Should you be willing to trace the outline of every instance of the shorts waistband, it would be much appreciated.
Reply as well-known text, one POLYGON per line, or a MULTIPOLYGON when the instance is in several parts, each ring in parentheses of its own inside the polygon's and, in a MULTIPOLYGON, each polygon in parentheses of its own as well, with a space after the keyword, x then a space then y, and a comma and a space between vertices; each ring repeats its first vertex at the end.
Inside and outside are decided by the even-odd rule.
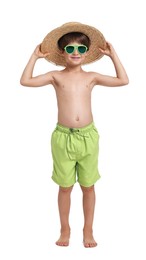
POLYGON ((80 133, 82 134, 87 133, 94 128, 95 128, 94 122, 92 122, 92 123, 84 127, 78 128, 69 128, 61 125, 57 123, 56 130, 58 130, 62 132, 70 134, 71 133, 80 133))

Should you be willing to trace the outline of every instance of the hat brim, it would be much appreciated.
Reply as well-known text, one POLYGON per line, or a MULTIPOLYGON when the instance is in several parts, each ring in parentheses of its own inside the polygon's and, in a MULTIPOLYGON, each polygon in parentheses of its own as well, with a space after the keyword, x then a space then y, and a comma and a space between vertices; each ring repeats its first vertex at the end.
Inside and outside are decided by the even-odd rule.
POLYGON ((90 40, 90 46, 89 51, 88 51, 84 61, 83 64, 87 64, 95 61, 101 58, 104 55, 100 52, 99 48, 105 49, 106 47, 106 41, 102 33, 97 29, 91 26, 83 24, 76 22, 71 22, 63 25, 53 30, 49 33, 46 36, 43 41, 41 45, 41 49, 42 53, 47 53, 48 51, 49 55, 46 58, 48 61, 61 66, 66 66, 66 62, 64 57, 58 47, 58 40, 64 35, 71 32, 80 32, 88 36, 90 40))

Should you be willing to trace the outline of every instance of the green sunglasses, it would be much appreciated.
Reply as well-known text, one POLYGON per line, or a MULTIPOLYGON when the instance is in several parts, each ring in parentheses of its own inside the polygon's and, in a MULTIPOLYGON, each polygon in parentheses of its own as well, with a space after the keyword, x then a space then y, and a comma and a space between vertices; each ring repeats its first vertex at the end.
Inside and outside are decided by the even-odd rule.
POLYGON ((76 51, 77 49, 78 53, 83 54, 89 49, 84 45, 68 45, 63 49, 67 52, 66 53, 70 54, 74 53, 75 49, 76 51))

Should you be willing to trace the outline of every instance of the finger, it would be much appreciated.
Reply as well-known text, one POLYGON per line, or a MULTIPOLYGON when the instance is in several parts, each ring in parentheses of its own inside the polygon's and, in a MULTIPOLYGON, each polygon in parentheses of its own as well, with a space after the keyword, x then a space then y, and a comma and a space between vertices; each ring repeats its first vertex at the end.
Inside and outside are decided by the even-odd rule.
POLYGON ((39 44, 35 47, 37 48, 35 49, 40 51, 40 46, 42 45, 39 44))
POLYGON ((49 51, 48 53, 44 53, 44 57, 48 56, 49 55, 50 55, 49 51))
POLYGON ((97 48, 101 51, 100 52, 104 53, 106 51, 100 48, 97 48))
POLYGON ((110 49, 113 47, 111 43, 109 42, 107 42, 107 47, 110 49))

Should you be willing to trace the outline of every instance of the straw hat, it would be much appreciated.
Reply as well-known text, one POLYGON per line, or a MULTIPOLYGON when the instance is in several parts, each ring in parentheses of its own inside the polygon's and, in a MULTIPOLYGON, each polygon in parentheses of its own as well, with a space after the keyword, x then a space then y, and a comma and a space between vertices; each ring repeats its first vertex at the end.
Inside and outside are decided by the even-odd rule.
POLYGON ((98 47, 105 49, 106 45, 106 41, 104 37, 100 31, 95 28, 91 26, 87 25, 77 22, 68 22, 70 23, 66 23, 59 27, 53 30, 49 33, 46 36, 43 41, 41 45, 41 49, 42 53, 50 52, 49 53, 49 54, 46 58, 48 61, 53 63, 57 65, 66 66, 66 63, 64 58, 61 52, 58 47, 58 40, 64 35, 71 32, 80 32, 88 36, 90 40, 90 44, 89 51, 88 51, 83 64, 87 64, 99 59, 104 55, 99 51, 98 47))

